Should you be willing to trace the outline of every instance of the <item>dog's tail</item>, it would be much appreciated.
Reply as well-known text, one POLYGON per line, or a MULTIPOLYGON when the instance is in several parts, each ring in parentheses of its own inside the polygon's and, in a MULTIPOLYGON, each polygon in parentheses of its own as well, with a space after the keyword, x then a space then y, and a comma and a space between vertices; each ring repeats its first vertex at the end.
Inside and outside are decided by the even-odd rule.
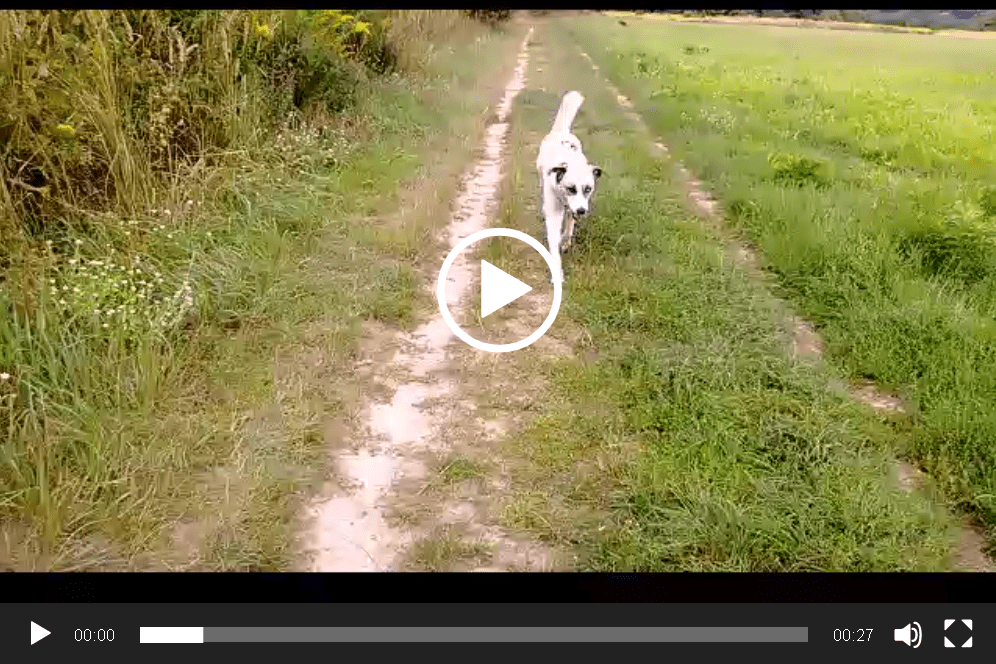
POLYGON ((584 97, 578 91, 571 91, 564 96, 553 125, 553 132, 571 133, 572 126, 577 113, 584 101, 584 97))

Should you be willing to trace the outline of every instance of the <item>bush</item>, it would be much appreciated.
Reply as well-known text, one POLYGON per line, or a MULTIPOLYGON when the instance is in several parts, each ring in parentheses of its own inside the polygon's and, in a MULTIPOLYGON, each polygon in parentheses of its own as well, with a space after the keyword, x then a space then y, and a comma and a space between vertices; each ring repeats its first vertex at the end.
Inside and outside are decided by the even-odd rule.
MULTIPOLYGON (((290 111, 316 107, 333 114, 351 105, 366 74, 380 75, 395 69, 398 57, 390 40, 387 12, 299 11, 138 10, 106 11, 57 10, 53 11, 11 11, 0 14, 0 137, 0 230, 6 238, 29 242, 51 237, 60 228, 106 211, 128 216, 151 206, 159 190, 208 154, 235 149, 254 149, 290 111)), ((8 265, 17 251, 9 241, 0 250, 0 266, 8 265)))
POLYGON ((496 27, 502 23, 508 21, 511 16, 511 10, 467 10, 468 15, 493 27, 496 27))
POLYGON ((854 22, 861 23, 868 22, 868 16, 864 10, 841 10, 842 20, 848 22, 854 22))
POLYGON ((984 189, 980 195, 979 200, 979 206, 985 216, 990 217, 996 216, 996 187, 991 186, 984 189))

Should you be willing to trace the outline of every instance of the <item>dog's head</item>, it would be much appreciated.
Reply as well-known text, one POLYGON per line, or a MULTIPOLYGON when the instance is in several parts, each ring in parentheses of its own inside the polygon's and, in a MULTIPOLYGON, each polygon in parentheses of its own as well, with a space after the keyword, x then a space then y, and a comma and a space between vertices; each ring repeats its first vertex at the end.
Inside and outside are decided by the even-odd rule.
POLYGON ((565 161, 558 165, 551 168, 549 174, 554 178, 555 188, 570 213, 576 217, 582 217, 590 211, 591 205, 591 199, 597 182, 603 173, 599 167, 588 164, 585 159, 581 157, 572 161, 565 161))

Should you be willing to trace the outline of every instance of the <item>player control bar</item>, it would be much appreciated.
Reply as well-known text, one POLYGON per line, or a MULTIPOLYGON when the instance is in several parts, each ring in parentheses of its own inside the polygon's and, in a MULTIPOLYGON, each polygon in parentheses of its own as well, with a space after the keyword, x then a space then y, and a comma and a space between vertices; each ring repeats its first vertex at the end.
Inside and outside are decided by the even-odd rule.
POLYGON ((521 643, 558 642, 562 643, 593 642, 742 643, 809 643, 808 627, 140 627, 140 643, 155 643, 270 642, 296 643, 309 642, 341 643, 348 642, 418 642, 445 643, 502 642, 521 643))

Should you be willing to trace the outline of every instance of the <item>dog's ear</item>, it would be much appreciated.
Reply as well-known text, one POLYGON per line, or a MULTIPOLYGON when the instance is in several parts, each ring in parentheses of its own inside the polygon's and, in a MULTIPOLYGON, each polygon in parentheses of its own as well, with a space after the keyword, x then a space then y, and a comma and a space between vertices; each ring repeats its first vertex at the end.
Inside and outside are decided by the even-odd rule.
POLYGON ((567 167, 566 163, 551 168, 547 173, 555 174, 556 178, 556 183, 560 184, 562 179, 566 173, 567 167))
POLYGON ((595 166, 593 167, 592 168, 592 173, 594 177, 596 180, 600 178, 602 174, 602 170, 599 166, 595 166))

